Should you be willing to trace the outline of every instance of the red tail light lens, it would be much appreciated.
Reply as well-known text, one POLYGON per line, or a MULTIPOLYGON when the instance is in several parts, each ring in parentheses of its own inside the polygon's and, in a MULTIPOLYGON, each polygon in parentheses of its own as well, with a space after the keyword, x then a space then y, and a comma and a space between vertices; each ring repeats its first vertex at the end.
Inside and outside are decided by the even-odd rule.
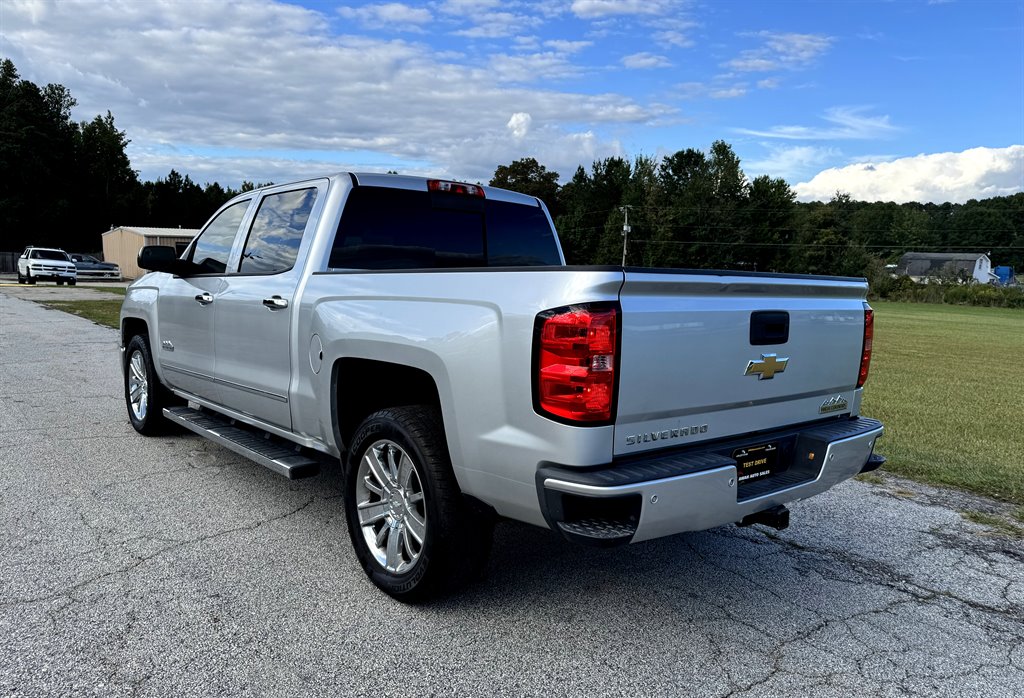
POLYGON ((562 421, 586 423, 590 424, 608 422, 613 419, 617 357, 618 311, 616 307, 590 305, 572 307, 543 313, 538 317, 537 326, 535 373, 535 404, 539 411, 562 421))
POLYGON ((873 319, 873 309, 866 303, 864 303, 864 324, 862 352, 857 388, 861 388, 865 383, 868 377, 872 354, 874 320, 873 319))

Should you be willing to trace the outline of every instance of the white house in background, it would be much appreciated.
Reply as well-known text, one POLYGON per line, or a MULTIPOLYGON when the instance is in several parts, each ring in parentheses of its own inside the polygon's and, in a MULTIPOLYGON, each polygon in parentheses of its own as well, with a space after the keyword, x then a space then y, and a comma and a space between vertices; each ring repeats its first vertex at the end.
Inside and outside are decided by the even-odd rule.
POLYGON ((120 267, 124 278, 131 279, 137 278, 145 273, 137 265, 138 252, 144 245, 161 245, 175 247, 180 253, 198 233, 197 229, 137 227, 133 226, 119 226, 102 234, 103 253, 104 261, 117 263, 120 267))
POLYGON ((906 275, 916 282, 925 282, 940 278, 956 278, 967 279, 974 282, 987 284, 999 280, 992 270, 991 260, 986 253, 919 253, 911 252, 903 255, 897 267, 897 273, 906 275))

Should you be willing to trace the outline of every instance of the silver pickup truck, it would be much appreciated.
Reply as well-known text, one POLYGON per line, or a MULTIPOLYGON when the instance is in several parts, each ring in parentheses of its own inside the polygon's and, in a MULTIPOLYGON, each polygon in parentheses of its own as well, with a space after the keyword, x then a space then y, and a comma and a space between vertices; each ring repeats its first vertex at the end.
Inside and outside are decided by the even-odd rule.
POLYGON ((179 258, 171 248, 145 247, 139 253, 139 267, 153 271, 130 286, 120 315, 125 394, 130 421, 141 434, 160 434, 173 424, 192 430, 291 478, 311 476, 325 463, 342 463, 345 482, 344 507, 355 554, 374 583, 396 598, 412 601, 446 591, 482 573, 498 516, 546 527, 572 541, 601 545, 621 544, 732 523, 787 526, 786 503, 812 496, 885 461, 872 452, 883 425, 858 414, 871 356, 873 320, 864 279, 753 273, 566 266, 547 208, 535 198, 490 187, 394 175, 346 173, 242 193, 219 209, 179 258))

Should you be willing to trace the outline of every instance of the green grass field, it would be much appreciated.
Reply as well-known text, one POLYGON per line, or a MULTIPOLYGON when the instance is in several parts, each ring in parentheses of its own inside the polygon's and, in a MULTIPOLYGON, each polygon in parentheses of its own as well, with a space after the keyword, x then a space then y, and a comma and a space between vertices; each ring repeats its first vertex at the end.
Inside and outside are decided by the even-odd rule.
MULTIPOLYGON (((40 301, 43 305, 88 319, 98 324, 105 325, 117 329, 119 325, 119 315, 122 302, 122 298, 114 299, 109 299, 97 300, 60 300, 40 301)), ((79 286, 79 288, 91 289, 121 296, 125 296, 127 288, 118 286, 79 286)))
POLYGON ((65 301, 61 300, 41 301, 42 304, 55 309, 88 319, 96 323, 117 329, 119 325, 119 317, 122 300, 105 299, 103 300, 83 300, 65 301))
POLYGON ((956 487, 1024 505, 1024 313, 1020 310, 925 304, 878 302, 872 304, 876 313, 874 352, 862 412, 885 422, 886 432, 877 449, 889 459, 885 470, 927 483, 956 487))

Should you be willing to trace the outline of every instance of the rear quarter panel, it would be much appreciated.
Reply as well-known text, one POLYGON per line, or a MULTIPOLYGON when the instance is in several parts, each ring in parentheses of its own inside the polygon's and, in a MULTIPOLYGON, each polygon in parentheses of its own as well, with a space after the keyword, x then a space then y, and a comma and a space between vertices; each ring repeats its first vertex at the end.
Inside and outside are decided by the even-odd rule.
MULTIPOLYGON (((295 424, 310 434, 334 442, 330 368, 342 358, 353 357, 396 363, 420 369, 431 375, 438 389, 447 439, 456 475, 463 491, 493 505, 501 514, 545 526, 538 510, 534 477, 539 463, 556 453, 563 463, 585 465, 607 462, 611 457, 612 427, 571 428, 535 414, 532 399, 532 361, 534 321, 540 311, 573 303, 616 300, 623 277, 621 271, 578 271, 562 268, 529 270, 356 273, 321 273, 310 276, 301 310, 299 346, 308 349, 313 335, 318 335, 324 351, 323 368, 315 375, 308 360, 299 362, 301 375, 297 388, 295 424)), ((358 400, 360 396, 345 393, 345 376, 339 376, 338 400, 358 400)))

